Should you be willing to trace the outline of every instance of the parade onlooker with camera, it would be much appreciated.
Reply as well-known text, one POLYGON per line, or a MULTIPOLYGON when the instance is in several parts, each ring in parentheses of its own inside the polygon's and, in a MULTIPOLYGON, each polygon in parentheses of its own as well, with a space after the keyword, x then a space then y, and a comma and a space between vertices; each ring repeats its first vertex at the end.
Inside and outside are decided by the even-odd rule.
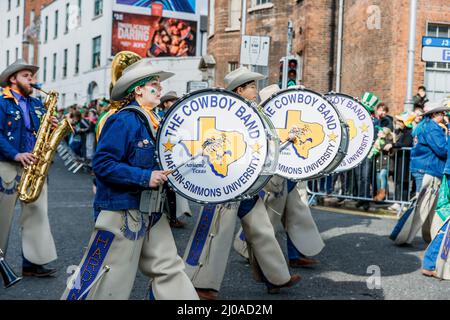
POLYGON ((422 111, 425 106, 425 104, 429 101, 427 96, 426 93, 426 88, 423 86, 419 86, 417 94, 413 98, 414 107, 422 108, 422 111))

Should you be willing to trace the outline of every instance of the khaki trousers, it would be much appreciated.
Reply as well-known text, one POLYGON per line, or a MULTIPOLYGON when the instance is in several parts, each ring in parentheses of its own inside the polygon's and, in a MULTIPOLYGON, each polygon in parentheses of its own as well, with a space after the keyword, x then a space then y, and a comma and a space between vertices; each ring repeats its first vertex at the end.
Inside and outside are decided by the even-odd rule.
MULTIPOLYGON (((239 203, 229 203, 213 207, 209 206, 203 209, 188 243, 184 257, 187 267, 186 272, 192 280, 196 288, 220 290, 226 267, 233 239, 239 203)), ((262 201, 259 198, 253 209, 242 218, 241 222, 249 248, 253 270, 261 272, 271 284, 282 285, 290 280, 289 270, 281 249, 276 239, 273 228, 262 201)), ((261 274, 255 274, 257 281, 261 278, 261 274)))
POLYGON ((149 297, 163 300, 197 300, 198 296, 192 284, 184 271, 184 263, 178 255, 173 236, 166 216, 162 215, 156 223, 148 220, 155 219, 155 216, 142 215, 137 209, 127 211, 102 211, 98 217, 86 252, 79 266, 79 270, 72 278, 63 294, 62 299, 76 300, 80 299, 99 300, 121 300, 128 299, 131 293, 138 268, 151 279, 149 291, 149 297), (145 233, 135 236, 134 241, 125 236, 123 229, 126 224, 131 231, 145 233), (153 226, 147 231, 150 222, 153 226))
POLYGON ((177 218, 184 216, 185 213, 191 214, 191 211, 188 200, 178 194, 176 194, 176 214, 177 218))
POLYGON ((425 174, 423 180, 422 187, 418 197, 416 206, 411 215, 405 223, 402 229, 398 235, 395 241, 397 245, 406 243, 411 244, 417 233, 422 227, 422 234, 423 238, 426 242, 430 242, 437 234, 439 230, 439 225, 438 220, 434 221, 435 217, 434 211, 437 201, 441 179, 425 174))
MULTIPOLYGON (((21 213, 22 247, 24 257, 29 261, 38 265, 43 265, 48 263, 57 259, 56 249, 53 237, 51 231, 48 216, 47 183, 45 183, 39 197, 35 202, 27 204, 21 202, 21 213)), ((15 207, 18 197, 17 188, 19 177, 22 173, 22 168, 18 165, 7 162, 0 162, 0 176, 1 180, 0 191, 0 247, 6 254, 9 236, 15 207)))
MULTIPOLYGON (((306 256, 314 256, 320 253, 325 246, 311 213, 307 200, 306 182, 298 182, 295 188, 287 195, 287 183, 285 179, 275 176, 271 180, 265 189, 266 193, 265 201, 265 205, 271 221, 275 229, 280 229, 279 226, 283 225, 283 228, 289 236, 297 250, 306 256)), ((234 248, 244 257, 248 254, 245 242, 238 232, 234 242, 234 248)))

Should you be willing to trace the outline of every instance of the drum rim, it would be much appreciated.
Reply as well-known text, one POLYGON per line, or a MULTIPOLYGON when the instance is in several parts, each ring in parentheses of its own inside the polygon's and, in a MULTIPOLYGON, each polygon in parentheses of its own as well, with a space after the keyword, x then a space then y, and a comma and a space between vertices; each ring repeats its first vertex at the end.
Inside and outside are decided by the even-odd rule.
MULTIPOLYGON (((170 116, 177 108, 184 101, 189 98, 193 96, 201 93, 214 91, 228 94, 241 100, 257 115, 264 127, 264 122, 261 116, 260 112, 258 112, 257 108, 254 108, 249 101, 232 91, 223 88, 217 87, 213 88, 209 88, 197 90, 184 95, 174 103, 158 126, 155 151, 156 155, 156 160, 161 170, 163 169, 162 164, 160 159, 159 146, 160 139, 162 130, 161 129, 170 116)), ((168 184, 176 193, 190 201, 201 204, 220 204, 234 202, 243 200, 234 198, 229 200, 223 201, 204 201, 192 198, 184 193, 180 192, 178 188, 174 185, 169 178, 167 181, 168 184)), ((251 187, 256 183, 261 175, 260 172, 257 177, 255 181, 241 193, 240 197, 246 194, 251 187)), ((267 178, 265 184, 256 192, 252 195, 249 195, 249 197, 255 196, 267 183, 269 180, 267 178)), ((264 134, 267 135, 264 129, 264 134)), ((268 151, 266 157, 267 159, 268 151)))
MULTIPOLYGON (((343 130, 347 130, 347 137, 348 135, 348 129, 345 129, 346 125, 342 115, 336 107, 326 98, 325 94, 307 88, 295 87, 289 87, 291 88, 286 88, 274 93, 269 97, 260 105, 263 112, 266 105, 276 97, 283 93, 290 92, 307 92, 315 94, 319 96, 329 104, 336 112, 341 123, 345 123, 345 126, 341 126, 341 138, 343 135, 343 130)), ((302 178, 296 179, 291 177, 287 177, 277 173, 273 174, 280 177, 296 182, 313 180, 326 175, 333 174, 334 169, 329 172, 324 172, 326 173, 321 172, 306 178, 302 178)), ((346 150, 341 150, 341 142, 340 144, 336 156, 341 153, 347 154, 348 146, 348 142, 346 150)), ((330 167, 333 163, 334 159, 329 165, 330 167)))
MULTIPOLYGON (((323 95, 326 97, 333 95, 338 95, 343 96, 355 101, 356 102, 360 105, 369 116, 372 120, 372 116, 370 113, 362 104, 358 97, 354 97, 348 94, 331 91, 323 95)), ((341 173, 352 170, 362 165, 363 161, 367 158, 368 154, 367 154, 365 158, 362 160, 356 165, 344 170, 340 170, 338 171, 336 170, 329 174, 337 173, 341 173)), ((370 154, 370 150, 376 140, 375 133, 371 142, 371 147, 369 148, 369 152, 370 154)), ((372 123, 373 127, 375 127, 373 124, 373 120, 372 123)), ((348 149, 347 152, 348 154, 348 149)))

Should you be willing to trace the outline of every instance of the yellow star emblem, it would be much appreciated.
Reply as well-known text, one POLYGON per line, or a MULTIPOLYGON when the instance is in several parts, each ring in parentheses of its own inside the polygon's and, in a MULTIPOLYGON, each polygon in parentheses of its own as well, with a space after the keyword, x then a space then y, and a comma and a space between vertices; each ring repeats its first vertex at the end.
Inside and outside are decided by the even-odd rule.
POLYGON ((253 151, 253 153, 256 153, 260 154, 260 151, 262 147, 262 146, 258 144, 260 143, 255 143, 255 144, 251 146, 253 151))
POLYGON ((328 137, 330 140, 331 141, 336 142, 336 139, 339 137, 333 132, 329 134, 328 137))
POLYGON ((171 151, 169 152, 173 152, 173 147, 174 149, 175 144, 171 143, 170 138, 169 138, 167 142, 164 144, 162 145, 165 147, 165 151, 163 152, 171 151))
POLYGON ((364 124, 359 128, 363 131, 361 132, 367 132, 369 127, 367 126, 369 125, 364 124))

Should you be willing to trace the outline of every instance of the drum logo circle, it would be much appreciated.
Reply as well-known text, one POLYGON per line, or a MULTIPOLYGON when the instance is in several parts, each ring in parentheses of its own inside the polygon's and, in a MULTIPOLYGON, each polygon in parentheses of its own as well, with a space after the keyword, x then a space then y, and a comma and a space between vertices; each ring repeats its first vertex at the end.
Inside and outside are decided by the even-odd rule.
POLYGON ((282 148, 278 163, 277 174, 288 179, 298 180, 314 176, 321 173, 331 164, 338 153, 341 140, 341 128, 339 116, 333 106, 320 95, 309 91, 282 91, 264 105, 264 112, 273 122, 281 142, 282 148), (293 143, 287 143, 289 139, 293 143))
POLYGON ((374 126, 370 113, 359 102, 347 96, 340 94, 328 94, 326 96, 329 101, 335 105, 342 114, 348 126, 349 138, 349 145, 346 157, 344 159, 336 171, 338 172, 352 169, 362 162, 367 156, 371 149, 374 138, 374 126))
POLYGON ((171 184, 182 196, 198 202, 219 203, 235 199, 246 192, 258 178, 267 156, 268 148, 264 125, 259 115, 242 99, 225 91, 201 92, 183 99, 175 104, 160 128, 158 147, 158 156, 163 170, 175 170, 168 177, 171 184))

